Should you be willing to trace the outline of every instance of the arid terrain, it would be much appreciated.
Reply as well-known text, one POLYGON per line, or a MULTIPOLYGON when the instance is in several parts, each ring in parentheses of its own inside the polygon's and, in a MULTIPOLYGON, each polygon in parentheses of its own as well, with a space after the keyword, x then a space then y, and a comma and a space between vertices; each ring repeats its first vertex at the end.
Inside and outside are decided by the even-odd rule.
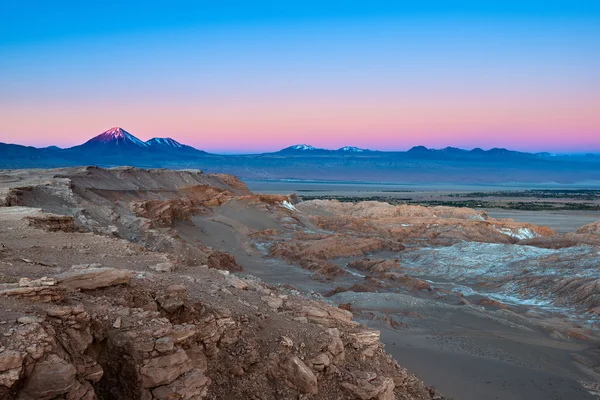
POLYGON ((84 167, 47 170, 0 170, 0 261, 2 308, 0 312, 0 398, 13 399, 428 399, 593 399, 600 396, 600 343, 598 334, 600 305, 600 224, 591 220, 567 230, 533 224, 522 218, 496 219, 482 209, 322 199, 304 201, 296 195, 256 194, 234 176, 187 171, 84 167))

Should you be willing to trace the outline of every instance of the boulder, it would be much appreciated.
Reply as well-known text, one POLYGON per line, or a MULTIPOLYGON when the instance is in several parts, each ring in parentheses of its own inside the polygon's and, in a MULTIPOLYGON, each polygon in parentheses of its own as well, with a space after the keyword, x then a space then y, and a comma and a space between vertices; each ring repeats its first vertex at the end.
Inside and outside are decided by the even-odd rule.
POLYGON ((228 253, 214 251, 208 258, 207 264, 209 268, 221 270, 225 270, 233 272, 237 272, 242 271, 242 267, 237 263, 234 256, 228 253))
POLYGON ((63 273, 57 276, 59 283, 73 289, 90 290, 129 283, 133 275, 133 271, 111 268, 86 268, 88 269, 73 270, 63 273))
POLYGON ((358 332, 352 333, 348 335, 350 343, 355 349, 359 349, 376 345, 378 346, 380 342, 380 332, 376 330, 363 330, 358 332))
POLYGON ((194 369, 182 376, 167 386, 160 386, 152 390, 152 393, 155 399, 160 400, 185 399, 203 399, 207 394, 211 380, 207 377, 198 369, 194 369))
POLYGON ((227 275, 226 280, 229 286, 235 288, 242 290, 247 290, 249 286, 245 281, 241 279, 231 275, 227 275))
POLYGON ((173 265, 170 263, 166 262, 164 263, 160 263, 155 265, 149 266, 149 269, 151 269, 157 272, 171 272, 173 269, 173 265))
POLYGON ((19 379, 22 369, 23 360, 23 356, 20 352, 9 350, 4 350, 0 355, 0 386, 3 386, 7 388, 11 388, 19 379))
POLYGON ((344 344, 340 337, 340 331, 336 328, 331 328, 326 331, 330 335, 330 340, 327 346, 327 351, 330 353, 333 364, 339 364, 345 360, 345 351, 344 344))
POLYGON ((162 337, 156 340, 154 348, 157 351, 161 353, 165 353, 173 350, 174 346, 174 342, 172 338, 168 336, 164 337, 162 337))
POLYGON ((140 370, 140 373, 142 377, 142 386, 145 388, 150 388, 158 386, 166 385, 172 382, 180 376, 192 370, 193 366, 191 361, 183 349, 172 354, 158 357, 149 360, 140 370))
POLYGON ((51 399, 67 393, 76 386, 76 368, 71 364, 52 353, 45 361, 36 364, 23 389, 23 393, 35 399, 51 399))
POLYGON ((280 357, 280 361, 272 373, 275 377, 281 379, 286 385, 303 393, 315 395, 318 393, 317 378, 309 367, 295 355, 282 355, 280 357))
POLYGON ((366 400, 395 400, 394 389, 395 387, 393 379, 389 378, 377 378, 371 382, 364 380, 359 380, 357 386, 348 382, 344 382, 341 386, 347 390, 355 399, 366 400))
POLYGON ((277 309, 281 308, 283 305, 283 299, 277 297, 269 296, 264 296, 260 299, 267 303, 267 305, 271 308, 276 310, 277 309))
POLYGON ((326 368, 331 364, 330 356, 326 353, 322 353, 310 360, 311 365, 312 363, 312 368, 317 371, 322 371, 326 368))

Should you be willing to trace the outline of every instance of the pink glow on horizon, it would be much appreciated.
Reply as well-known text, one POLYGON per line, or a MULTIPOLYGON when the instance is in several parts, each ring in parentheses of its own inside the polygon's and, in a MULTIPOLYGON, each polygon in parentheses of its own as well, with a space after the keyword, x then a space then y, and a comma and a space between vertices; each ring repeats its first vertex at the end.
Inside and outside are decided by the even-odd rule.
POLYGON ((544 96, 514 100, 503 97, 477 99, 459 96, 430 99, 425 97, 393 98, 380 97, 335 101, 331 99, 305 98, 284 102, 277 99, 258 99, 254 101, 189 101, 183 99, 169 103, 146 101, 124 104, 102 101, 90 101, 73 104, 8 104, 0 110, 1 130, 0 141, 37 146, 57 145, 67 147, 79 144, 115 125, 119 126, 143 140, 153 137, 170 137, 200 149, 217 152, 258 152, 275 150, 298 143, 306 143, 317 147, 336 148, 348 145, 381 150, 402 150, 417 145, 438 148, 449 146, 465 148, 483 148, 500 147, 528 151, 600 151, 600 116, 597 99, 581 97, 573 102, 572 97, 544 96))

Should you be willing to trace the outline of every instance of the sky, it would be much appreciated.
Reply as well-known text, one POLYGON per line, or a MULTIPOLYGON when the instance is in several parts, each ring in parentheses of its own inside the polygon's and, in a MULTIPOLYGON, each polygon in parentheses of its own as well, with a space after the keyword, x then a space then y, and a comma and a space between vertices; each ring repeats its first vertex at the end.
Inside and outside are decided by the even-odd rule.
POLYGON ((78 144, 116 125, 144 140, 164 136, 215 153, 246 153, 275 150, 302 142, 318 147, 337 148, 348 145, 381 150, 403 150, 414 146, 475 148, 503 147, 523 151, 600 152, 600 2, 583 0, 556 1, 352 0, 220 1, 72 1, 7 0, 0 2, 0 142, 40 146, 55 145, 66 147, 78 144))

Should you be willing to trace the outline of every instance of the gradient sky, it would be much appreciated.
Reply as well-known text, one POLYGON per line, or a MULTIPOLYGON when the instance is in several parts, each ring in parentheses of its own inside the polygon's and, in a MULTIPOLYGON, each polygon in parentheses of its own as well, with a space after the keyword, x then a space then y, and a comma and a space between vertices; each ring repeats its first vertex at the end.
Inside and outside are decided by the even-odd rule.
POLYGON ((204 150, 232 153, 274 150, 300 142, 333 149, 347 145, 399 151, 417 145, 432 147, 501 147, 529 151, 579 152, 600 151, 600 0, 539 1, 365 0, 209 1, 25 1, 9 0, 0 2, 0 141, 38 146, 79 144, 113 126, 120 126, 143 140, 166 135, 204 150))

